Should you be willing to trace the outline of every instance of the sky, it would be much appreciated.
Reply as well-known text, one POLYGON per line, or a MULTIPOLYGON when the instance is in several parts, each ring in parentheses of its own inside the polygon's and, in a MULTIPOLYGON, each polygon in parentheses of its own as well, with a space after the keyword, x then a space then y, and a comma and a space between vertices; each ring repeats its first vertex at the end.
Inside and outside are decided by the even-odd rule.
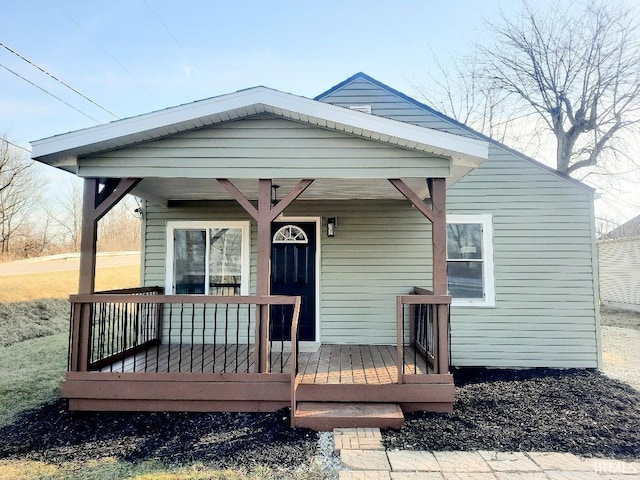
MULTIPOLYGON (((0 42, 31 61, 32 65, 0 45, 0 135, 5 132, 16 144, 28 149, 30 141, 258 85, 312 98, 360 70, 410 96, 420 97, 415 84, 428 88, 428 76, 436 67, 433 59, 470 54, 474 44, 487 36, 486 21, 495 21, 503 10, 507 16, 519 11, 520 3, 513 0, 477 0, 317 1, 120 0, 2 0, 0 7, 0 42), (84 97, 64 86, 61 81, 80 92, 84 97)), ((539 5, 553 0, 537 0, 539 5)))

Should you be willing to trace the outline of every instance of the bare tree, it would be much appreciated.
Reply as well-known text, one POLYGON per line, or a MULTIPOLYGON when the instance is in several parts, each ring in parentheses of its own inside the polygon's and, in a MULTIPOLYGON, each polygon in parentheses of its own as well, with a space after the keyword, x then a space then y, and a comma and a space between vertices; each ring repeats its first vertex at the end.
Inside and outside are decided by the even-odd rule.
POLYGON ((501 142, 505 142, 507 122, 503 120, 509 116, 504 112, 505 106, 504 98, 506 94, 498 89, 489 87, 485 80, 476 55, 460 59, 450 55, 445 64, 434 53, 435 70, 428 75, 428 84, 414 82, 413 87, 428 104, 458 121, 473 128, 482 133, 501 142))
POLYGON ((480 46, 479 50, 483 63, 483 75, 492 87, 498 88, 536 113, 556 139, 556 166, 558 171, 569 174, 592 167, 602 167, 605 158, 614 158, 617 146, 615 141, 621 132, 640 121, 640 44, 635 12, 620 3, 595 2, 574 11, 575 5, 557 4, 548 11, 535 10, 525 3, 521 16, 515 20, 502 16, 500 23, 489 24, 497 42, 489 46, 480 46))
POLYGON ((28 229, 29 216, 36 206, 41 191, 42 183, 38 176, 31 169, 31 165, 26 158, 15 149, 10 141, 3 135, 0 139, 0 256, 3 260, 10 257, 12 240, 28 229))
POLYGON ((54 216, 56 225, 61 232, 68 250, 75 252, 80 252, 80 242, 82 226, 82 184, 76 179, 72 178, 56 201, 59 212, 54 216))
POLYGON ((98 227, 98 250, 103 251, 114 251, 137 250, 140 248, 140 218, 137 212, 138 205, 134 197, 128 195, 100 220, 98 227))

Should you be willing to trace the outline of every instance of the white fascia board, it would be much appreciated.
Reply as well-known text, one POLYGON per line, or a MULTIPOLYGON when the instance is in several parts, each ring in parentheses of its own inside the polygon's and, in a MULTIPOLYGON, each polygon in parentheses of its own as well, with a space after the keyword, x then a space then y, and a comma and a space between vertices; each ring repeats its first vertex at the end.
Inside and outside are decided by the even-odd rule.
POLYGON ((468 138, 360 112, 263 87, 250 89, 199 101, 48 138, 32 142, 32 158, 54 162, 60 158, 80 155, 126 145, 163 136, 169 126, 175 128, 181 124, 188 125, 176 130, 192 128, 193 122, 197 120, 204 124, 213 124, 246 115, 264 112, 275 113, 292 119, 354 134, 366 138, 406 148, 423 151, 452 158, 455 163, 462 162, 476 166, 488 157, 488 142, 468 138), (244 109, 249 111, 242 116, 237 112, 244 109))

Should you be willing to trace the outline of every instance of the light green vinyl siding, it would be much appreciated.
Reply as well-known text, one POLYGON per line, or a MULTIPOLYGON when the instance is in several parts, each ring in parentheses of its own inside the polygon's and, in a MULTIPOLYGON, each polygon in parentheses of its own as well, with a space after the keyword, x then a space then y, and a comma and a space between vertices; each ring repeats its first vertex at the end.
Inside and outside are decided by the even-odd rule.
POLYGON ((600 241, 598 245, 599 263, 600 297, 603 303, 618 307, 640 311, 640 237, 600 241))
POLYGON ((430 157, 424 153, 399 148, 303 124, 263 115, 215 126, 177 134, 153 141, 79 159, 79 176, 91 177, 241 178, 382 178, 397 177, 401 168, 403 177, 449 176, 449 159, 430 157))
POLYGON ((452 360, 455 365, 465 366, 478 365, 531 367, 538 366, 567 367, 598 367, 597 324, 595 318, 594 280, 590 209, 590 193, 495 146, 491 146, 489 160, 447 191, 448 212, 460 214, 489 213, 493 215, 494 268, 496 296, 496 308, 452 307, 452 360))
MULTIPOLYGON (((447 191, 447 213, 452 214, 492 214, 493 222, 496 307, 452 307, 451 326, 451 348, 452 364, 460 366, 527 367, 598 367, 599 327, 596 309, 595 259, 592 194, 589 189, 562 177, 492 142, 489 149, 489 159, 447 191)), ((357 78, 321 100, 346 107, 353 105, 371 105, 373 114, 465 136, 474 134, 363 78, 357 78)))
MULTIPOLYGON (((336 237, 328 238, 324 232, 324 225, 320 236, 321 274, 320 312, 321 320, 321 339, 323 343, 366 344, 392 344, 396 341, 395 320, 395 299, 397 295, 410 293, 414 286, 431 287, 431 271, 430 224, 405 201, 361 201, 323 202, 297 201, 284 214, 288 217, 337 217, 336 237)), ((144 285, 165 285, 166 222, 170 220, 242 220, 247 218, 246 214, 232 202, 185 202, 178 206, 162 207, 148 204, 146 214, 144 285)), ((251 225, 252 243, 250 292, 255 293, 256 259, 256 224, 251 225)))

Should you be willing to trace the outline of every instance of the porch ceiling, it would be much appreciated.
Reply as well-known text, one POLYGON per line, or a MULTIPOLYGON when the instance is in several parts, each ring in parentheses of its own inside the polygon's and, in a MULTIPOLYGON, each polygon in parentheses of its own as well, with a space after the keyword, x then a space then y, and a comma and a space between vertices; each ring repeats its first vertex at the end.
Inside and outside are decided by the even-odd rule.
MULTIPOLYGON (((227 200, 233 200, 227 191, 214 179, 172 178, 146 178, 131 193, 157 204, 165 205, 170 201, 227 200)), ((384 199, 407 200, 385 179, 318 179, 301 195, 300 200, 325 200, 384 199)), ((254 179, 230 179, 237 188, 250 200, 257 200, 258 194, 258 181, 254 179)), ((428 198, 429 194, 425 179, 408 178, 403 180, 422 198, 428 198)), ((279 186, 277 195, 280 200, 298 183, 298 179, 280 179, 274 178, 272 183, 279 186)))

